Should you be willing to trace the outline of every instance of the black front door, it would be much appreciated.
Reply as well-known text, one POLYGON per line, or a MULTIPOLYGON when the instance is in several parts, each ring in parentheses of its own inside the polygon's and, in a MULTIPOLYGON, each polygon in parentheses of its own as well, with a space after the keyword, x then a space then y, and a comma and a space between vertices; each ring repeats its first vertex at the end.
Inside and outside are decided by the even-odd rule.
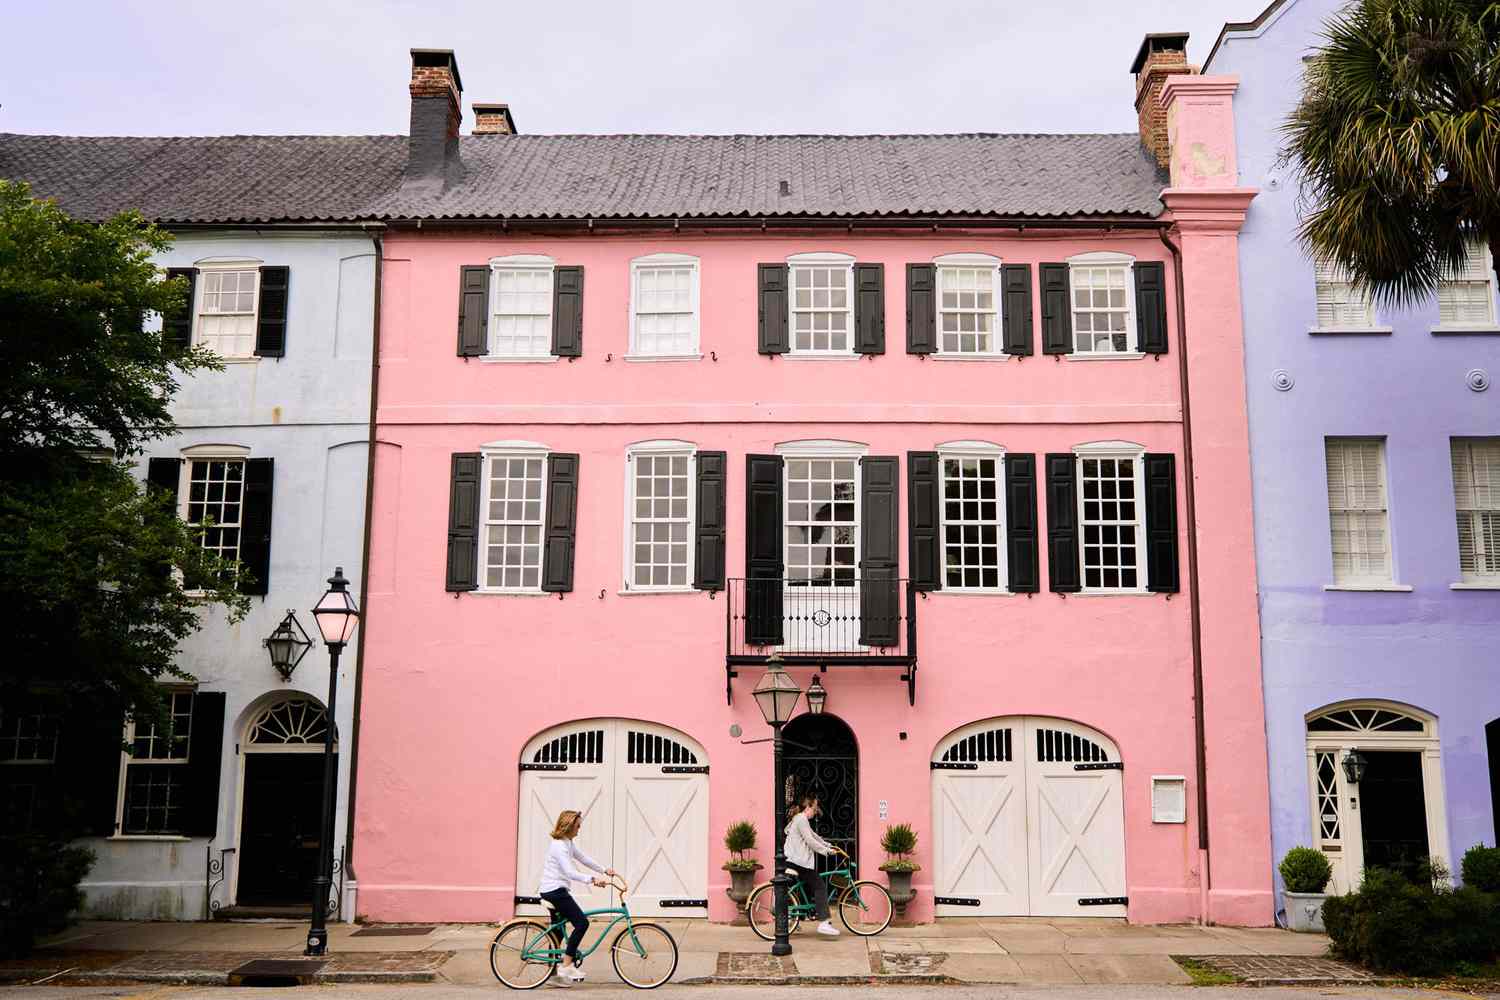
POLYGON ((1365 869, 1379 867, 1414 874, 1417 864, 1429 854, 1421 753, 1412 751, 1363 751, 1369 763, 1358 787, 1365 869))
MULTIPOLYGON (((853 733, 843 721, 833 715, 806 713, 792 720, 784 729, 783 736, 791 744, 784 748, 781 786, 786 799, 777 828, 777 837, 783 837, 790 810, 803 795, 817 795, 821 801, 822 815, 812 821, 814 832, 853 856, 857 856, 858 820, 858 750, 853 733)), ((838 865, 820 857, 819 870, 825 870, 838 865)))
POLYGON ((313 753, 253 753, 246 756, 237 902, 243 905, 310 904, 319 851, 322 792, 323 754, 313 753))
POLYGON ((1500 839, 1500 719, 1495 719, 1486 725, 1486 736, 1491 803, 1495 836, 1500 839))

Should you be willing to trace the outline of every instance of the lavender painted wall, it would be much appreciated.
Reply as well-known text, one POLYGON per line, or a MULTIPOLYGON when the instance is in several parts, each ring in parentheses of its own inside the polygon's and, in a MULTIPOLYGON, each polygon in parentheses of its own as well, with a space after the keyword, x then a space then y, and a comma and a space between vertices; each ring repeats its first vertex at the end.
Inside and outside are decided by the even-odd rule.
POLYGON ((1500 378, 1500 334, 1436 335, 1437 303, 1406 311, 1377 310, 1377 323, 1390 328, 1388 335, 1334 336, 1308 334, 1315 321, 1314 269, 1295 241, 1297 189, 1293 173, 1276 167, 1279 125, 1300 94, 1304 57, 1316 43, 1322 22, 1339 8, 1338 0, 1286 0, 1248 28, 1227 32, 1204 72, 1239 75, 1235 120, 1242 182, 1259 188, 1241 235, 1241 270, 1275 857, 1313 838, 1305 715, 1329 704, 1352 699, 1381 699, 1411 705, 1435 716, 1441 753, 1430 753, 1426 773, 1443 783, 1427 826, 1432 849, 1454 862, 1475 842, 1496 843, 1484 725, 1500 716, 1500 675, 1493 643, 1500 620, 1500 591, 1450 589, 1459 576, 1449 438, 1500 434, 1500 390, 1471 391, 1465 377, 1474 368, 1500 378), (1405 592, 1326 591, 1332 577, 1323 438, 1343 435, 1385 437, 1394 576, 1405 592), (1295 382, 1285 392, 1274 384, 1278 370, 1295 382))

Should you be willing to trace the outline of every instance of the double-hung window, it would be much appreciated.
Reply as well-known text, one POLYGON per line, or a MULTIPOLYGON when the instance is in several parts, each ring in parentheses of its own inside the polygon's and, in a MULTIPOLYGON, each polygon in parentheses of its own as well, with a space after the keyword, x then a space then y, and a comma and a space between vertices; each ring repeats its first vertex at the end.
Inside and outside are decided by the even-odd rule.
POLYGON ((255 357, 260 261, 199 262, 199 286, 196 292, 195 344, 209 348, 222 358, 250 358, 255 357))
POLYGON ((635 259, 631 267, 632 317, 630 359, 687 359, 699 357, 699 270, 697 257, 663 253, 635 259))
POLYGON ((1481 243, 1473 243, 1470 248, 1463 265, 1456 272, 1440 281, 1438 288, 1439 328, 1488 328, 1496 325, 1496 294, 1495 277, 1488 247, 1481 243))
POLYGON ((1390 586, 1393 582, 1388 515, 1384 438, 1328 437, 1325 446, 1333 574, 1334 586, 1363 587, 1390 586))
POLYGON ((1322 330, 1355 330, 1373 327, 1375 323, 1374 304, 1368 294, 1360 290, 1342 266, 1327 258, 1320 257, 1315 262, 1316 328, 1322 330))
POLYGON ((554 261, 549 257, 538 255, 519 255, 491 260, 492 280, 488 356, 505 359, 544 359, 552 357, 552 314, 554 298, 554 261))
POLYGON ((628 537, 626 589, 632 591, 692 590, 695 452, 691 443, 668 441, 645 443, 633 446, 627 454, 628 537))
POLYGON ((482 536, 480 544, 483 590, 500 592, 541 592, 547 462, 547 452, 539 447, 533 449, 486 452, 484 459, 484 494, 482 504, 482 536))
POLYGON ((999 355, 998 333, 1000 324, 1000 260, 985 254, 954 254, 936 259, 938 315, 938 355, 973 356, 999 355))
POLYGON ((1126 255, 1112 252, 1092 252, 1069 258, 1069 281, 1072 297, 1071 309, 1075 356, 1102 356, 1137 353, 1133 266, 1133 259, 1126 255))
POLYGON ((55 782, 50 765, 56 762, 58 742, 58 720, 54 716, 26 711, 6 713, 0 710, 0 833, 22 833, 30 831, 39 812, 39 801, 55 782))
POLYGON ((123 765, 124 779, 121 783, 119 829, 125 835, 181 835, 186 817, 188 762, 190 753, 193 695, 192 690, 176 690, 167 695, 167 721, 162 725, 146 721, 127 722, 125 737, 130 749, 123 765))
POLYGON ((786 574, 788 587, 854 586, 857 574, 859 522, 858 499, 858 459, 854 457, 809 457, 789 455, 785 460, 786 500, 786 574))
POLYGON ((1107 443, 1100 445, 1084 445, 1075 449, 1077 467, 1082 587, 1084 591, 1133 593, 1144 591, 1147 583, 1142 541, 1144 526, 1143 451, 1107 443))
POLYGON ((1455 493, 1461 579, 1465 583, 1500 587, 1500 437, 1484 438, 1455 438, 1450 442, 1455 493))
POLYGON ((853 356, 853 258, 846 255, 823 253, 806 253, 788 258, 790 286, 790 355, 853 356))
POLYGON ((961 443, 939 447, 942 472, 942 522, 943 588, 950 591, 1001 591, 1007 586, 1006 555, 1003 540, 1003 454, 999 448, 981 442, 961 443))

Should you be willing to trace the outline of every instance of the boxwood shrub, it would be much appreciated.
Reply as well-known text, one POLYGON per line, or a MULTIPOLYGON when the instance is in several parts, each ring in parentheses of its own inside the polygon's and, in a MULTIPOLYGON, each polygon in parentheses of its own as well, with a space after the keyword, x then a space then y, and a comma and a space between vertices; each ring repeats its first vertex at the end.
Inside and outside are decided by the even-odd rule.
POLYGON ((1464 884, 1473 888, 1490 893, 1500 893, 1500 847, 1487 847, 1481 844, 1470 848, 1464 855, 1461 864, 1461 872, 1464 884))
POLYGON ((1500 949, 1500 897, 1469 886, 1457 889, 1415 882, 1400 873, 1376 868, 1366 870, 1361 888, 1347 895, 1330 897, 1324 904, 1323 918, 1335 955, 1378 971, 1423 975, 1443 975, 1460 962, 1484 963, 1493 960, 1500 949))

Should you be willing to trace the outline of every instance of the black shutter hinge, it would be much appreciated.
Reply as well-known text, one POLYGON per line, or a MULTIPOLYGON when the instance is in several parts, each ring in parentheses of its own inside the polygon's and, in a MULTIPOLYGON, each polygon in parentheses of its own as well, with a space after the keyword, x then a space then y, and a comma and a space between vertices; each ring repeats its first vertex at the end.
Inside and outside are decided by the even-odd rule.
POLYGON ((1124 896, 1116 896, 1114 897, 1086 897, 1078 899, 1078 905, 1083 906, 1128 905, 1128 897, 1124 896))
POLYGON ((706 908, 708 904, 708 900, 705 898, 701 899, 662 899, 658 901, 658 905, 665 908, 669 907, 678 908, 706 908))
POLYGON ((1078 763, 1074 764, 1074 771, 1117 770, 1123 770, 1123 762, 1119 761, 1112 762, 1100 762, 1078 763))
POLYGON ((971 762, 934 761, 930 763, 931 770, 978 770, 978 764, 971 762))
POLYGON ((661 767, 661 773, 672 774, 693 774, 698 773, 705 774, 709 773, 709 765, 665 765, 661 767))
POLYGON ((565 771, 569 768, 567 764, 555 763, 528 763, 522 762, 519 766, 519 770, 524 771, 565 771))
POLYGON ((544 901, 538 896, 526 896, 516 895, 513 900, 515 905, 532 904, 541 905, 544 901))
POLYGON ((981 904, 981 900, 977 898, 967 897, 934 896, 934 905, 949 905, 977 907, 981 904))

